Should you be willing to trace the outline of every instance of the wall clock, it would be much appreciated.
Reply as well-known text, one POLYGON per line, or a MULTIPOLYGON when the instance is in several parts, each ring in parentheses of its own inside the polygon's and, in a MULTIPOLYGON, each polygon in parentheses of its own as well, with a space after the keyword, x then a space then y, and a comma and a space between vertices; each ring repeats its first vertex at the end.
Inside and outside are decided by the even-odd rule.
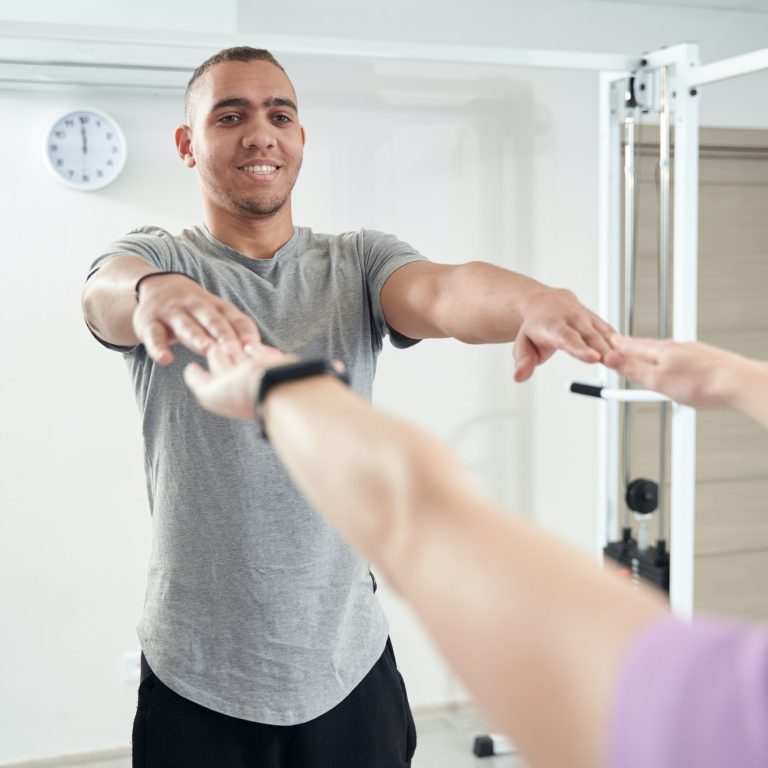
POLYGON ((127 154, 126 140, 120 127, 114 119, 99 110, 87 108, 70 111, 54 121, 47 134, 44 149, 46 163, 56 178, 66 186, 85 191, 91 191, 103 188, 115 180, 124 168, 127 154))

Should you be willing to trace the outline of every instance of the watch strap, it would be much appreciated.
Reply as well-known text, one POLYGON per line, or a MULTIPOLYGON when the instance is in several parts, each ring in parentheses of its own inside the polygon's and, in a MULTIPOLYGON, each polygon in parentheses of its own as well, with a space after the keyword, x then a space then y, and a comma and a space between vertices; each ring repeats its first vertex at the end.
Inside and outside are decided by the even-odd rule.
POLYGON ((272 367, 267 369, 262 377, 256 397, 256 409, 261 425, 261 433, 263 438, 268 440, 263 419, 261 417, 261 407, 268 393, 275 387, 281 384, 304 379, 316 376, 329 374, 345 384, 349 384, 349 377, 346 371, 340 372, 328 358, 310 358, 272 367))

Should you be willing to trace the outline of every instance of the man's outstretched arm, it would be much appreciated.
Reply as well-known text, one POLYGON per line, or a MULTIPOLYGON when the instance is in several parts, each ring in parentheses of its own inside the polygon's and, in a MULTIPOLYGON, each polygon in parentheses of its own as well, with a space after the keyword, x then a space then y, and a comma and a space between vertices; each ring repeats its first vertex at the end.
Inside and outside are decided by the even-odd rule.
POLYGON ((385 283, 381 295, 382 309, 390 327, 411 338, 453 337, 468 343, 488 343, 515 342, 516 381, 524 381, 531 376, 536 366, 546 361, 556 350, 561 349, 585 362, 598 362, 609 349, 608 339, 614 331, 609 325, 580 303, 572 292, 547 286, 523 275, 483 262, 471 262, 460 265, 444 265, 427 262, 415 262, 397 269, 385 283))
MULTIPOLYGON (((523 522, 508 516, 479 495, 466 472, 441 444, 421 430, 379 412, 329 375, 279 385, 268 393, 260 413, 274 448, 306 496, 354 547, 377 566, 387 580, 409 601, 485 712, 512 738, 536 766, 593 766, 603 763, 616 677, 629 644, 644 627, 667 613, 661 599, 603 573, 595 564, 523 522)), ((231 417, 255 418, 254 398, 265 367, 288 360, 278 351, 259 346, 249 359, 236 345, 211 348, 208 373, 193 363, 184 376, 203 407, 231 417)))
POLYGON ((188 277, 171 272, 163 272, 139 257, 126 254, 112 258, 87 281, 82 297, 82 306, 86 323, 98 338, 115 345, 129 347, 143 342, 151 358, 163 366, 173 362, 172 344, 179 343, 196 353, 204 353, 212 343, 223 343, 237 339, 243 344, 259 342, 259 333, 253 320, 231 304, 210 293, 188 277), (136 284, 141 278, 153 274, 142 282, 137 293, 136 284))

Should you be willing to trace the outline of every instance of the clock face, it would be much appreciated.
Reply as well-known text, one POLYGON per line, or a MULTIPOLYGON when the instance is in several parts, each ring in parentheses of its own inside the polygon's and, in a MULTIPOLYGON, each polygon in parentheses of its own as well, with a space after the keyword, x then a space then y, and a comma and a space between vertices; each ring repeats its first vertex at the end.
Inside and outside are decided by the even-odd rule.
POLYGON ((95 109, 82 109, 68 113, 57 120, 48 133, 45 145, 45 155, 48 165, 58 180, 73 188, 89 191, 103 188, 117 178, 125 164, 127 147, 122 131, 115 121, 107 115, 95 109))

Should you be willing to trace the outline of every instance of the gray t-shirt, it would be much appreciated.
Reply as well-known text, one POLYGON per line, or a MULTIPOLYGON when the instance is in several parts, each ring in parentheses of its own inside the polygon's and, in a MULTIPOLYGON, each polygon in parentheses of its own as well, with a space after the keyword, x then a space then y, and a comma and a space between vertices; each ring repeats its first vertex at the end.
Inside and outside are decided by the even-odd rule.
MULTIPOLYGON (((284 725, 306 722, 331 709, 353 691, 383 652, 388 631, 385 617, 373 592, 367 564, 352 551, 305 501, 255 424, 223 418, 201 409, 182 381, 183 367, 197 357, 177 344, 174 364, 165 368, 155 365, 142 345, 124 351, 142 416, 147 482, 153 521, 153 537, 143 618, 137 630, 148 663, 163 682, 184 697, 216 711, 257 722, 284 725)), ((114 243, 94 265, 95 270, 115 254, 137 254, 160 269, 181 271, 254 318, 265 342, 301 356, 327 356, 345 361, 354 390, 370 399, 376 359, 388 331, 379 301, 383 284, 397 268, 424 257, 392 236, 368 230, 329 236, 298 227, 289 241, 269 260, 250 259, 212 237, 205 227, 195 227, 175 236, 159 228, 145 227, 114 243)), ((393 334, 391 339, 401 347, 408 341, 393 334)))

